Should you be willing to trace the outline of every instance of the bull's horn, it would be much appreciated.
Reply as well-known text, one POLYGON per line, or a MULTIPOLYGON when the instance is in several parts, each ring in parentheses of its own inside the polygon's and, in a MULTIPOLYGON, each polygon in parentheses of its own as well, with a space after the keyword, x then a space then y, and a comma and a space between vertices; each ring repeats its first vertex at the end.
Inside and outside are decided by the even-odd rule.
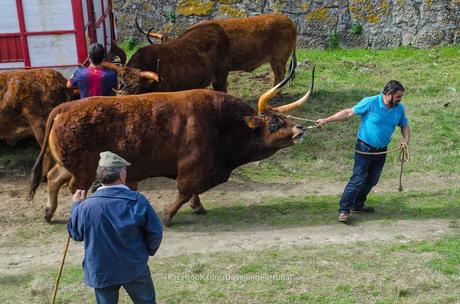
POLYGON ((287 82, 291 79, 294 74, 295 69, 297 65, 295 54, 296 53, 293 53, 290 64, 290 68, 288 74, 285 79, 284 79, 274 87, 269 90, 262 95, 260 97, 258 101, 258 111, 259 115, 263 112, 266 106, 272 97, 276 95, 287 82))
POLYGON ((158 82, 159 81, 159 77, 157 73, 149 71, 142 71, 141 73, 140 71, 140 76, 146 78, 151 79, 158 82))
POLYGON ((163 35, 158 33, 152 32, 153 28, 151 29, 147 32, 144 31, 139 24, 138 19, 138 12, 136 9, 135 16, 135 24, 140 33, 141 33, 146 36, 150 44, 153 44, 153 41, 151 41, 150 37, 158 39, 160 39, 162 42, 164 38, 163 35))
POLYGON ((154 32, 152 32, 153 28, 149 30, 147 34, 149 38, 150 37, 155 38, 161 40, 159 41, 164 41, 165 36, 162 34, 154 32))
POLYGON ((109 69, 115 71, 115 72, 120 73, 123 69, 124 68, 123 65, 120 65, 112 62, 104 61, 101 64, 101 66, 107 69, 109 69))
POLYGON ((274 108, 274 112, 275 111, 283 113, 289 112, 299 107, 308 100, 313 91, 314 83, 314 75, 315 67, 313 64, 312 73, 312 77, 310 90, 301 98, 298 100, 289 104, 274 108))

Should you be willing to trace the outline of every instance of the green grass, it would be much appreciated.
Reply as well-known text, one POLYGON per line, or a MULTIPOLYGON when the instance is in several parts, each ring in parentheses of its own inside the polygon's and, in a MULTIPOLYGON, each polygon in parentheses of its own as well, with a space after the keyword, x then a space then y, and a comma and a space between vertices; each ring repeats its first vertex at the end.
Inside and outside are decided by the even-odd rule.
POLYGON ((123 41, 118 45, 126 52, 127 58, 127 60, 140 48, 144 46, 149 45, 149 42, 147 41, 143 41, 142 43, 138 43, 134 40, 133 40, 128 39, 128 40, 123 41))
MULTIPOLYGON (((174 224, 169 229, 176 231, 203 231, 207 232, 220 231, 237 231, 265 227, 285 227, 308 226, 335 224, 336 220, 339 195, 326 195, 324 196, 300 196, 283 198, 269 197, 262 197, 260 202, 249 202, 237 201, 227 204, 220 202, 206 202, 206 207, 209 212, 204 216, 194 215, 190 208, 182 208, 174 218, 174 224)), ((376 206, 377 212, 366 216, 353 218, 352 225, 370 221, 421 220, 434 219, 450 219, 455 220, 460 218, 460 189, 454 190, 443 190, 431 192, 404 192, 400 193, 370 194, 367 205, 376 206)))
POLYGON ((389 248, 389 252, 405 252, 409 251, 419 253, 428 253, 435 252, 440 254, 427 262, 426 265, 435 270, 447 275, 460 276, 460 243, 459 245, 460 238, 459 234, 441 239, 435 242, 421 241, 408 244, 401 244, 395 245, 389 248))
MULTIPOLYGON (((325 117, 343 108, 351 107, 365 96, 378 94, 389 79, 397 79, 406 87, 406 95, 403 100, 410 123, 412 138, 410 147, 411 161, 405 167, 405 174, 409 174, 428 172, 446 174, 460 172, 459 154, 460 146, 460 128, 458 122, 460 115, 460 107, 458 103, 460 95, 460 69, 454 68, 460 64, 460 49, 457 45, 448 47, 428 49, 399 48, 388 50, 366 50, 362 49, 344 50, 299 50, 297 58, 300 63, 294 82, 284 89, 282 98, 274 98, 272 104, 276 105, 294 100, 300 96, 308 89, 310 80, 310 64, 316 64, 315 90, 311 100, 292 115, 314 119, 325 117)), ((352 150, 359 121, 357 116, 345 122, 339 122, 326 126, 325 130, 309 130, 303 143, 289 148, 262 162, 255 168, 248 166, 241 168, 237 172, 256 180, 271 181, 281 178, 300 180, 310 176, 326 179, 346 179, 352 165, 352 150)), ((232 73, 230 77, 230 93, 242 96, 254 105, 259 95, 270 87, 269 67, 264 66, 252 73, 232 73)), ((387 166, 382 177, 397 177, 399 173, 399 166, 387 166)), ((397 147, 401 137, 397 129, 390 148, 397 147)), ((397 152, 388 156, 388 164, 396 163, 397 152)))
MULTIPOLYGON (((459 296, 460 272, 459 261, 460 234, 450 235, 433 242, 421 241, 385 243, 367 242, 337 245, 309 246, 295 246, 279 249, 268 249, 261 251, 182 255, 176 257, 151 259, 150 265, 159 303, 345 303, 457 303, 459 296)), ((0 277, 2 293, 9 298, 0 299, 2 303, 46 303, 53 287, 49 282, 55 278, 56 272, 42 269, 40 278, 37 273, 24 276, 0 277)), ((58 303, 91 303, 93 299, 93 290, 82 285, 82 271, 80 265, 67 265, 64 270, 58 294, 58 303)), ((127 294, 122 290, 120 303, 130 303, 127 294)))

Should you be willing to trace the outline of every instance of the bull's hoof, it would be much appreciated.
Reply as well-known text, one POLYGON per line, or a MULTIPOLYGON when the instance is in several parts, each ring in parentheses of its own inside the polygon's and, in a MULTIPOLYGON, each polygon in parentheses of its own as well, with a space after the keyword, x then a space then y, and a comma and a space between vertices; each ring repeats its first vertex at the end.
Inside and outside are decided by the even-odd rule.
POLYGON ((165 227, 170 227, 172 223, 170 219, 163 219, 163 223, 165 227))
POLYGON ((193 210, 194 213, 198 215, 202 215, 207 214, 208 211, 205 208, 201 207, 200 208, 194 209, 193 210))
POLYGON ((47 214, 44 216, 44 218, 47 223, 51 223, 51 220, 52 216, 47 214))
POLYGON ((53 216, 53 214, 50 214, 49 210, 46 207, 45 211, 45 215, 44 218, 47 223, 50 223, 53 216))

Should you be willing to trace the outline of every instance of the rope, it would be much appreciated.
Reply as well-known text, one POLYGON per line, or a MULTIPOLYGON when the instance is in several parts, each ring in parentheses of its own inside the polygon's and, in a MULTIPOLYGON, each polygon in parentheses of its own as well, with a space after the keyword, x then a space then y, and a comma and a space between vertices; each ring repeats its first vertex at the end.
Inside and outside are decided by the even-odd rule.
MULTIPOLYGON (((406 146, 402 147, 397 147, 393 149, 385 151, 379 152, 365 152, 354 149, 352 150, 356 153, 364 155, 379 155, 388 154, 398 150, 400 150, 400 153, 398 158, 401 163, 399 179, 399 186, 398 191, 403 191, 402 184, 402 178, 403 168, 404 162, 408 162, 410 159, 409 152, 409 148, 406 146)), ((317 121, 316 120, 305 118, 295 116, 291 115, 287 115, 280 113, 276 113, 279 115, 289 118, 301 121, 303 121, 315 123, 317 121)), ((317 126, 309 126, 306 128, 310 129, 317 126)), ((348 148, 345 149, 348 150, 348 148)))
POLYGON ((315 120, 304 118, 298 117, 290 115, 286 115, 279 113, 276 114, 280 115, 286 117, 286 118, 290 118, 302 121, 312 122, 314 123, 317 121, 315 120))
POLYGON ((67 240, 63 256, 59 271, 58 276, 57 274, 56 282, 53 294, 53 296, 51 304, 54 304, 56 299, 57 291, 63 268, 70 241, 70 235, 69 233, 67 240))
POLYGON ((399 192, 403 191, 402 184, 402 175, 404 162, 408 162, 410 159, 408 146, 402 146, 401 149, 399 156, 399 160, 401 163, 399 181, 399 186, 398 190, 399 192))

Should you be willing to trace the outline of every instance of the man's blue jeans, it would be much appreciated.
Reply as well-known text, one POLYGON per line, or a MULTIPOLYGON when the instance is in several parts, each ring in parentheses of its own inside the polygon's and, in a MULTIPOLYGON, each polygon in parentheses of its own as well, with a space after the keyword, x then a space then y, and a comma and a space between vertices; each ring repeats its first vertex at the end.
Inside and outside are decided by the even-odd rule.
POLYGON ((103 288, 95 288, 96 303, 101 304, 114 304, 118 303, 119 295, 119 290, 122 285, 134 303, 137 304, 156 304, 154 286, 152 281, 150 272, 147 264, 146 267, 139 277, 132 281, 122 284, 107 287, 103 288))
MULTIPOLYGON (((365 155, 355 152, 353 172, 351 178, 346 186, 339 203, 339 212, 348 212, 352 209, 359 209, 363 208, 368 195, 371 190, 377 183, 380 177, 386 158, 386 154, 376 155, 365 155)), ((387 150, 386 148, 378 149, 371 147, 365 143, 358 139, 355 148, 357 151, 368 152, 382 152, 387 150)))

